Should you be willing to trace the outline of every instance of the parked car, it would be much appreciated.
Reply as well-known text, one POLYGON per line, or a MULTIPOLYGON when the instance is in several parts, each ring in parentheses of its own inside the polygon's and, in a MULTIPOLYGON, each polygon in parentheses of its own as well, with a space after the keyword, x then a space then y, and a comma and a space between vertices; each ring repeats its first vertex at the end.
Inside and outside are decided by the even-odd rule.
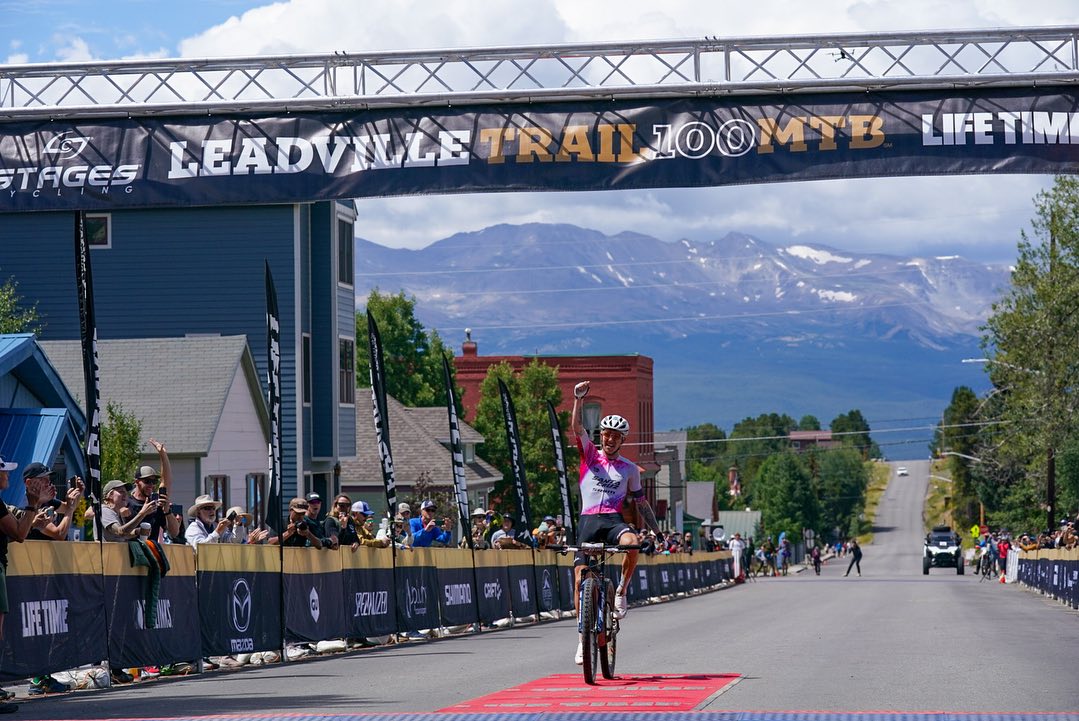
POLYGON ((896 469, 897 476, 909 476, 908 470, 906 467, 901 466, 896 469))

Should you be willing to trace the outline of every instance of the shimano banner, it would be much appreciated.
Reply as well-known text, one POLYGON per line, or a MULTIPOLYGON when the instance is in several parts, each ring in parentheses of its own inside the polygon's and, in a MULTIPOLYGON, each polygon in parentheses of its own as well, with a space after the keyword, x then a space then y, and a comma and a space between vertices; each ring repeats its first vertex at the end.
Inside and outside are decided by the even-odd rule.
POLYGON ((1079 90, 996 88, 635 101, 542 103, 471 108, 358 110, 266 116, 117 118, 76 122, 60 119, 4 123, 0 143, 0 212, 297 202, 323 199, 483 191, 588 190, 702 186, 876 176, 999 173, 1074 173, 1079 171, 1079 90))
POLYGON ((435 552, 439 553, 437 570, 438 596, 442 625, 447 626, 457 626, 479 622, 479 613, 472 559, 472 552, 468 549, 441 549, 435 552))

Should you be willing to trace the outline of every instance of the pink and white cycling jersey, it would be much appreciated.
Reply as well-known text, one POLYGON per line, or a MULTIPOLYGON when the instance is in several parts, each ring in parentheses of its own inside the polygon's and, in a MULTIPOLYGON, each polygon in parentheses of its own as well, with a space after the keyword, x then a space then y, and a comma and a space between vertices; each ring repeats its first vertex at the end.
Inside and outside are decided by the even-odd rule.
POLYGON ((641 484, 639 470, 636 464, 620 455, 616 459, 610 460, 606 454, 600 451, 586 434, 578 435, 577 444, 581 455, 580 478, 580 488, 582 508, 581 514, 586 515, 606 513, 620 513, 628 492, 637 498, 644 495, 641 484))

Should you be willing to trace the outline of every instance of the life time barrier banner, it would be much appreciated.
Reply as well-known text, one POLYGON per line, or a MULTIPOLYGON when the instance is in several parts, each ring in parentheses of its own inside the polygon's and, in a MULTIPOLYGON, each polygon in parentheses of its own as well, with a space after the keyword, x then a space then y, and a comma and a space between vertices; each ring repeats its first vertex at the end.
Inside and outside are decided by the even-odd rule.
POLYGON ((1018 562, 1018 581, 1039 591, 1074 608, 1079 608, 1079 549, 1048 549, 1028 552, 1020 552, 1018 562))
MULTIPOLYGON (((288 639, 314 641, 345 637, 384 636, 395 632, 474 623, 477 616, 486 625, 511 616, 531 616, 537 609, 573 608, 572 556, 540 551, 431 549, 399 551, 396 570, 389 549, 325 550, 294 548, 279 549, 273 546, 203 544, 197 552, 185 545, 164 546, 171 569, 156 588, 156 627, 149 628, 147 609, 153 592, 146 567, 132 566, 128 544, 30 541, 10 546, 7 583, 10 608, 4 622, 0 680, 22 679, 107 659, 116 667, 156 665, 202 657, 280 648, 283 625, 288 639)), ((694 568, 730 566, 730 554, 706 554, 641 557, 628 593, 634 600, 677 592, 677 570, 691 580, 694 568)), ((613 585, 620 579, 620 562, 606 567, 613 585)))
POLYGON ((640 101, 542 103, 438 110, 396 109, 266 115, 130 118, 78 121, 55 119, 0 124, 0 212, 303 202, 324 199, 487 191, 588 190, 705 186, 856 177, 991 173, 1075 173, 1079 168, 1079 90, 1051 87, 902 91, 640 101))

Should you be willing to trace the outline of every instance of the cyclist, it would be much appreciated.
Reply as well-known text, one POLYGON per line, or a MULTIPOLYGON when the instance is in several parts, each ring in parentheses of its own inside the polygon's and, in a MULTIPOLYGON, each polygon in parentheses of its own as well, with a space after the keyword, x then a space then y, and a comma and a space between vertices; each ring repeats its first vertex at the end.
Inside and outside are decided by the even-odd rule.
MULTIPOLYGON (((578 530, 578 543, 601 542, 612 545, 638 545, 638 536, 622 518, 621 510, 628 496, 636 503, 642 522, 661 539, 662 535, 653 511, 645 498, 637 465, 618 454, 630 429, 627 419, 617 415, 608 415, 600 421, 601 451, 596 448, 582 422, 580 402, 588 393, 590 381, 582 381, 574 387, 574 401, 571 422, 581 456, 580 475, 581 512, 578 530)), ((622 574, 614 601, 615 618, 623 618, 628 610, 627 589, 637 562, 637 550, 625 552, 622 563, 622 574)), ((579 598, 582 569, 588 558, 580 552, 574 560, 575 606, 579 615, 579 598)), ((579 641, 575 661, 579 665, 583 664, 583 642, 579 641)))

